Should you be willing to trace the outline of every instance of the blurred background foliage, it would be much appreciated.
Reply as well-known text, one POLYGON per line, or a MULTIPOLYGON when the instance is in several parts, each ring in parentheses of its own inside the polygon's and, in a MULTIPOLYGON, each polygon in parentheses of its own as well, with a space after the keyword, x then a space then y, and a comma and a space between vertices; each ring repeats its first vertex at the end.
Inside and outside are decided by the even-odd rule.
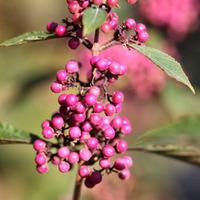
MULTIPOLYGON (((62 68, 64 63, 68 60, 77 56, 77 53, 68 49, 65 40, 60 39, 7 48, 0 48, 0 120, 9 122, 17 127, 40 134, 40 124, 43 119, 48 118, 57 106, 56 96, 49 91, 49 85, 54 76, 56 70, 62 68)), ((200 83, 200 30, 198 26, 199 22, 197 17, 195 29, 184 35, 182 39, 178 41, 172 36, 166 35, 166 27, 161 26, 157 26, 150 20, 142 14, 140 5, 136 4, 135 8, 130 7, 127 3, 123 2, 121 5, 120 17, 124 19, 129 16, 138 18, 141 21, 145 21, 150 29, 151 35, 150 45, 162 49, 165 45, 165 50, 174 55, 180 60, 195 87, 197 92, 196 97, 186 88, 177 83, 166 78, 164 80, 164 86, 146 96, 142 93, 137 91, 138 85, 131 79, 134 79, 134 73, 141 73, 141 71, 131 69, 131 75, 128 80, 124 79, 116 86, 125 92, 126 96, 126 105, 122 114, 129 116, 134 126, 134 134, 140 134, 145 131, 165 124, 185 115, 193 115, 200 114, 200 95, 199 91, 200 83), (131 82, 132 87, 129 86, 131 82)), ((200 170, 192 166, 181 163, 156 156, 134 153, 135 165, 132 178, 127 184, 123 184, 115 178, 106 178, 105 182, 90 192, 84 189, 84 199, 97 199, 109 200, 116 199, 125 200, 129 199, 146 200, 195 200, 200 199, 200 193, 198 188, 200 181, 200 170), (104 197, 101 196, 103 191, 104 197)), ((27 199, 32 200, 44 199, 53 200, 65 200, 70 199, 73 187, 74 175, 73 173, 65 175, 61 174, 53 167, 47 175, 38 175, 34 168, 34 153, 30 146, 22 145, 14 145, 10 146, 0 146, 0 200, 23 200, 27 199)), ((14 0, 1 1, 0 0, 0 40, 2 41, 14 36, 33 30, 45 30, 46 23, 53 20, 58 21, 65 17, 67 10, 65 6, 65 2, 58 2, 51 0, 20 1, 14 0)), ((78 52, 78 57, 80 57, 81 48, 78 52)), ((141 66, 149 64, 147 63, 142 63, 141 66)), ((140 80, 138 84, 144 84, 140 80)), ((164 11, 163 7, 159 8, 164 11)), ((152 76, 154 80, 154 74, 152 76)))

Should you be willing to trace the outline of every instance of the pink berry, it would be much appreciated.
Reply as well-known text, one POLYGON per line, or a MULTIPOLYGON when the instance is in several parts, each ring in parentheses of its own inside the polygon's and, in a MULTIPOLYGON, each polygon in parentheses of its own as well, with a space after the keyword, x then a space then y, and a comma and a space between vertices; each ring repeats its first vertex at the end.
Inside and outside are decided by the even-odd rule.
POLYGON ((125 140, 119 139, 116 146, 117 152, 122 153, 126 152, 128 148, 128 144, 125 140))
POLYGON ((127 135, 131 134, 132 130, 132 128, 130 124, 123 124, 121 128, 121 130, 122 134, 127 135))
POLYGON ((100 167, 103 169, 107 169, 111 168, 111 163, 109 159, 101 159, 99 163, 100 167))
POLYGON ((79 12, 80 8, 80 7, 77 1, 72 1, 71 3, 70 1, 68 8, 69 10, 72 14, 77 13, 79 12))
POLYGON ((48 120, 44 120, 41 125, 42 129, 49 127, 50 127, 50 121, 48 120))
POLYGON ((89 132, 93 129, 92 126, 89 121, 85 121, 87 122, 84 122, 81 129, 86 132, 89 132))
POLYGON ((85 96, 84 100, 85 100, 86 105, 91 106, 95 104, 97 100, 97 97, 93 94, 91 93, 87 93, 85 96))
POLYGON ((125 22, 125 24, 128 29, 132 29, 136 27, 136 21, 133 19, 132 18, 128 18, 125 22))
POLYGON ((119 75, 120 73, 121 67, 120 69, 120 64, 116 62, 112 62, 109 66, 109 70, 111 74, 115 75, 119 75))
POLYGON ((67 162, 63 161, 62 160, 58 166, 58 168, 61 173, 65 173, 69 171, 70 169, 70 164, 67 162))
POLYGON ((113 139, 115 136, 115 130, 111 127, 109 128, 107 128, 104 132, 104 137, 107 139, 113 139))
POLYGON ((38 153, 35 158, 35 160, 36 164, 41 165, 43 165, 47 163, 47 156, 43 153, 38 153))
POLYGON ((115 160, 114 167, 115 169, 120 170, 120 171, 125 169, 126 167, 126 161, 122 158, 118 158, 115 160))
POLYGON ((127 169, 128 168, 132 167, 133 163, 133 161, 131 157, 129 156, 124 156, 123 158, 125 161, 127 169))
POLYGON ((113 120, 111 122, 111 126, 116 129, 120 129, 122 125, 122 121, 121 117, 117 117, 113 118, 113 120))
POLYGON ((73 139, 77 139, 81 137, 81 131, 79 127, 77 126, 73 126, 75 127, 71 127, 69 130, 69 136, 73 139))
POLYGON ((68 159, 69 163, 74 164, 79 162, 79 154, 76 152, 71 152, 68 157, 68 159))
POLYGON ((100 95, 100 88, 96 86, 92 86, 89 90, 88 93, 95 95, 97 97, 101 96, 100 95))
POLYGON ((42 174, 44 174, 48 172, 49 170, 49 168, 47 164, 45 164, 43 165, 37 166, 37 171, 42 174))
POLYGON ((64 121, 63 117, 59 116, 56 116, 52 118, 51 122, 53 127, 57 129, 60 129, 64 127, 64 121))
POLYGON ((60 158, 68 158, 68 157, 70 153, 70 149, 69 151, 68 147, 63 147, 59 148, 57 153, 60 158))
POLYGON ((71 38, 68 42, 68 46, 72 49, 77 49, 79 47, 80 43, 79 39, 77 38, 71 38))
POLYGON ((102 124, 102 119, 100 115, 96 113, 92 113, 90 116, 90 121, 93 126, 98 126, 102 124))
POLYGON ((50 88, 53 93, 58 93, 62 92, 63 87, 62 84, 61 84, 57 82, 53 82, 50 87, 50 88))
POLYGON ((108 6, 112 7, 116 7, 118 4, 118 0, 107 0, 107 2, 108 6))
POLYGON ((92 154, 88 149, 84 148, 80 150, 79 155, 80 159, 84 161, 86 161, 90 160, 90 159, 92 156, 92 154))
POLYGON ((56 78, 57 76, 57 80, 61 82, 66 81, 67 77, 67 72, 64 70, 59 70, 57 73, 56 78))
POLYGON ((55 32, 56 28, 58 25, 57 23, 53 22, 48 22, 47 27, 47 31, 51 33, 55 32))
POLYGON ((111 25, 107 22, 103 23, 105 24, 102 24, 100 28, 102 32, 107 33, 112 30, 112 29, 111 25))
POLYGON ((60 158, 57 156, 53 156, 52 160, 51 161, 53 165, 57 165, 60 164, 60 158))
POLYGON ((85 144, 85 140, 86 141, 91 137, 89 133, 90 132, 85 132, 83 131, 80 138, 80 142, 85 144))
POLYGON ((86 115, 84 114, 74 114, 73 116, 73 120, 78 123, 81 123, 85 121, 86 117, 86 115))
POLYGON ((130 171, 127 169, 125 169, 121 171, 118 175, 120 179, 125 180, 129 179, 130 175, 130 171))
POLYGON ((77 95, 72 94, 68 94, 66 97, 66 105, 69 106, 73 106, 77 104, 78 100, 78 99, 77 95))
POLYGON ((97 149, 98 145, 99 145, 99 141, 94 137, 90 137, 87 141, 87 145, 89 149, 93 150, 97 149))
POLYGON ((74 107, 73 109, 78 113, 82 114, 85 113, 86 109, 82 102, 78 102, 74 107))
POLYGON ((111 116, 115 114, 114 113, 116 112, 116 109, 114 105, 112 104, 107 104, 104 111, 107 116, 111 116))
POLYGON ((149 37, 149 35, 146 31, 142 31, 138 33, 138 38, 139 42, 140 42, 144 43, 148 41, 149 37))
POLYGON ((104 105, 101 103, 97 102, 96 104, 95 102, 93 109, 95 113, 102 113, 100 112, 104 111, 104 105))
POLYGON ((68 62, 65 66, 67 72, 71 74, 75 73, 79 71, 79 64, 75 61, 72 60, 68 62))
POLYGON ((112 146, 108 144, 109 145, 106 145, 104 146, 102 151, 104 156, 108 158, 111 157, 113 157, 115 153, 115 151, 113 147, 114 146, 112 146))
POLYGON ((99 60, 96 64, 97 69, 100 71, 104 71, 108 69, 108 60, 107 59, 103 59, 103 58, 99 60))
POLYGON ((139 33, 147 30, 145 25, 141 23, 138 23, 136 26, 135 30, 137 30, 135 31, 139 33))
POLYGON ((43 152, 46 148, 46 143, 42 140, 38 139, 34 141, 33 146, 35 150, 39 152, 43 152))
POLYGON ((127 69, 126 65, 120 64, 120 70, 119 75, 122 75, 126 74, 127 70, 127 69))
POLYGON ((92 188, 96 185, 91 181, 89 177, 86 178, 84 183, 86 187, 91 189, 92 188))
POLYGON ((93 3, 97 5, 101 5, 103 2, 103 0, 93 0, 93 3))
POLYGON ((67 94, 61 94, 58 98, 58 103, 61 105, 66 105, 66 100, 67 94))
POLYGON ((90 64, 93 66, 94 65, 101 59, 100 56, 93 56, 90 60, 90 64))
POLYGON ((47 127, 42 130, 42 134, 44 138, 49 139, 53 138, 55 133, 53 129, 51 127, 47 127))
POLYGON ((80 166, 80 167, 78 172, 81 177, 84 178, 90 175, 91 171, 89 167, 85 165, 84 165, 80 166))
POLYGON ((122 92, 118 91, 114 92, 114 94, 112 96, 112 100, 115 105, 122 103, 124 100, 124 96, 122 92))
POLYGON ((138 1, 136 0, 128 0, 128 3, 130 4, 134 4, 138 1))
POLYGON ((116 110, 116 113, 120 113, 122 110, 122 103, 118 104, 115 106, 116 110))
POLYGON ((66 27, 62 25, 58 25, 56 28, 55 32, 57 36, 62 37, 65 35, 66 31, 66 27))
POLYGON ((112 20, 111 20, 108 22, 111 28, 114 30, 117 28, 118 22, 118 21, 114 19, 112 20))
POLYGON ((88 7, 90 3, 89 0, 84 0, 82 4, 83 9, 84 8, 87 8, 88 7))

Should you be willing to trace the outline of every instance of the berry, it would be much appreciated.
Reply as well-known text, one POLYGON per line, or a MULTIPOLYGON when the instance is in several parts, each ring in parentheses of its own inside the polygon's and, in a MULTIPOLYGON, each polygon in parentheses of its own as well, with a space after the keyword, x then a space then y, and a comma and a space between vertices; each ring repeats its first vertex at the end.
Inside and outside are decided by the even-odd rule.
POLYGON ((128 148, 128 144, 125 140, 119 139, 117 143, 116 148, 119 153, 123 153, 127 151, 128 148))
POLYGON ((66 31, 66 27, 62 25, 58 25, 56 28, 55 32, 58 37, 63 37, 65 35, 66 31))
POLYGON ((126 74, 127 70, 127 69, 126 65, 120 64, 120 68, 119 75, 123 75, 126 74))
POLYGON ((115 136, 115 132, 113 128, 111 127, 109 128, 107 128, 104 132, 104 137, 107 139, 113 139, 115 136))
POLYGON ((88 177, 90 180, 94 185, 99 184, 102 180, 102 176, 100 172, 96 171, 97 172, 94 172, 88 177))
POLYGON ((100 115, 96 113, 94 113, 90 115, 90 121, 93 126, 98 126, 102 124, 102 119, 100 115))
POLYGON ((103 23, 105 24, 102 24, 100 28, 102 32, 107 33, 111 30, 112 30, 112 29, 111 25, 107 22, 103 23))
POLYGON ((74 121, 78 123, 81 123, 85 121, 86 117, 86 115, 84 114, 74 114, 73 117, 74 121))
POLYGON ((89 167, 85 165, 84 165, 80 166, 80 167, 78 172, 81 177, 84 178, 90 175, 91 171, 89 167))
POLYGON ((47 127, 43 129, 42 134, 44 138, 49 139, 53 138, 55 133, 53 129, 51 127, 47 127))
POLYGON ((107 2, 108 6, 112 7, 116 7, 118 4, 118 0, 107 0, 107 2))
POLYGON ((86 178, 84 183, 86 187, 91 189, 92 188, 96 185, 91 181, 89 177, 86 178))
POLYGON ((60 158, 57 156, 53 156, 52 161, 51 161, 53 165, 57 165, 60 164, 60 158))
POLYGON ((82 114, 85 113, 86 109, 82 102, 78 102, 74 107, 74 110, 78 113, 82 114))
POLYGON ((53 22, 48 22, 47 27, 47 31, 51 33, 55 32, 56 28, 58 25, 57 23, 53 22))
POLYGON ((87 145, 89 149, 93 150, 97 149, 98 145, 99 145, 99 141, 94 137, 90 137, 87 141, 87 145))
POLYGON ((50 121, 48 120, 44 120, 41 125, 42 129, 49 127, 50 127, 50 121))
POLYGON ((131 134, 132 130, 132 128, 130 124, 123 124, 121 128, 121 130, 122 134, 127 135, 131 134))
POLYGON ((64 82, 62 81, 66 81, 67 77, 67 72, 64 70, 60 70, 57 72, 57 76, 55 77, 57 77, 57 81, 64 82))
POLYGON ((58 149, 58 156, 61 158, 68 158, 68 157, 70 153, 69 149, 66 147, 62 147, 58 149))
POLYGON ((104 146, 102 151, 104 156, 108 158, 111 157, 113 157, 115 153, 115 151, 113 147, 114 146, 112 146, 108 144, 109 145, 106 145, 104 146))
POLYGON ((80 43, 79 39, 77 38, 71 38, 68 43, 68 46, 72 49, 77 49, 79 47, 80 43))
POLYGON ((65 66, 67 72, 71 74, 75 73, 79 71, 79 64, 75 61, 72 60, 68 62, 65 66))
POLYGON ((126 166, 127 168, 131 168, 133 164, 133 161, 131 157, 129 156, 124 156, 123 159, 125 160, 126 166))
POLYGON ((107 116, 111 116, 115 114, 114 113, 116 112, 116 109, 114 105, 112 104, 107 104, 104 111, 107 116))
POLYGON ((80 159, 84 161, 86 161, 90 160, 90 159, 92 156, 92 154, 88 149, 84 148, 80 150, 79 155, 80 159))
POLYGON ((57 82, 53 82, 50 87, 50 88, 53 93, 58 93, 62 92, 63 87, 62 84, 61 84, 57 82))
POLYGON ((118 176, 119 176, 120 179, 125 180, 129 179, 130 175, 130 171, 127 169, 125 169, 121 171, 118 176))
POLYGON ((116 129, 120 129, 122 125, 122 121, 121 117, 117 117, 113 118, 113 120, 111 122, 111 126, 116 129))
POLYGON ((37 166, 37 170, 40 174, 44 174, 48 172, 49 170, 49 168, 47 164, 43 164, 45 165, 41 165, 37 166))
POLYGON ((128 0, 128 3, 130 4, 134 4, 138 1, 136 0, 128 0))
POLYGON ((118 158, 115 160, 114 167, 115 169, 120 170, 120 171, 125 169, 126 167, 126 161, 122 158, 118 158))
POLYGON ((78 100, 78 99, 77 95, 72 94, 68 94, 66 97, 66 105, 69 106, 73 106, 77 104, 78 100))
POLYGON ((62 129, 60 128, 64 127, 64 121, 63 117, 59 116, 56 116, 52 118, 51 122, 53 127, 57 129, 62 129))
POLYGON ((69 10, 72 14, 80 12, 79 11, 80 7, 77 1, 72 1, 71 3, 70 1, 68 8, 69 10))
POLYGON ((132 18, 128 18, 125 22, 125 24, 128 29, 132 29, 136 27, 136 21, 133 19, 132 18))
POLYGON ((70 164, 67 162, 63 161, 62 160, 58 166, 58 168, 61 173, 65 173, 69 171, 70 169, 70 164))
POLYGON ((103 169, 107 169, 111 168, 111 164, 109 159, 101 159, 99 163, 100 167, 103 169))
POLYGON ((100 56, 93 56, 90 60, 90 64, 93 66, 94 65, 101 59, 100 56))
POLYGON ((149 38, 149 34, 145 31, 140 31, 142 32, 139 32, 138 36, 138 40, 143 43, 147 42, 149 38))
POLYGON ((33 145, 34 149, 38 152, 43 152, 45 150, 46 146, 46 143, 42 140, 38 139, 34 141, 33 145))
POLYGON ((118 91, 114 92, 114 94, 112 96, 112 100, 115 105, 122 103, 124 100, 124 96, 122 92, 118 91))
POLYGON ((41 165, 43 165, 47 163, 47 158, 45 154, 43 153, 38 153, 35 158, 35 160, 36 164, 41 165))
POLYGON ((103 2, 103 0, 93 0, 93 3, 97 5, 101 5, 103 2))
POLYGON ((69 130, 69 134, 70 138, 75 139, 77 139, 81 137, 81 129, 77 126, 73 126, 75 127, 71 127, 69 130))
POLYGON ((88 93, 86 94, 84 99, 87 106, 91 106, 95 104, 97 100, 97 98, 94 94, 90 93, 88 93))
POLYGON ((61 105, 66 105, 66 100, 67 94, 61 94, 58 98, 58 103, 61 105))
POLYGON ((115 62, 112 62, 109 66, 109 70, 111 74, 115 75, 119 75, 120 73, 121 68, 119 63, 115 62))
POLYGON ((95 95, 97 97, 99 97, 100 93, 100 88, 96 86, 92 86, 89 90, 88 93, 95 95))
POLYGON ((104 105, 101 103, 97 102, 96 104, 95 102, 93 109, 95 113, 102 113, 100 112, 104 111, 104 105))
POLYGON ((93 129, 89 121, 85 121, 87 122, 83 122, 85 123, 83 124, 81 129, 86 132, 89 132, 93 129))
POLYGON ((79 162, 79 154, 75 152, 71 152, 68 157, 68 160, 70 164, 74 164, 79 162))
POLYGON ((99 60, 98 60, 96 64, 96 68, 100 71, 104 71, 108 69, 108 60, 106 59, 101 59, 99 60))
POLYGON ((136 26, 135 30, 137 30, 135 31, 139 33, 145 31, 146 31, 146 26, 144 24, 140 23, 139 22, 136 26))

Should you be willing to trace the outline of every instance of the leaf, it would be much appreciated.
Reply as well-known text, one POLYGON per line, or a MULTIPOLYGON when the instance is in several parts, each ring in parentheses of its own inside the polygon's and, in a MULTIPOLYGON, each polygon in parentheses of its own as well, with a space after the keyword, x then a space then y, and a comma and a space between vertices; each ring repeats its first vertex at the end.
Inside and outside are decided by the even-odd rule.
POLYGON ((182 118, 166 126, 149 131, 138 137, 135 141, 133 145, 129 150, 145 152, 158 154, 162 156, 174 158, 182 161, 200 166, 200 148, 198 148, 200 141, 200 116, 198 115, 196 116, 191 116, 182 118))
POLYGON ((159 67, 171 77, 184 84, 189 87, 194 94, 195 94, 195 91, 188 78, 182 69, 181 65, 172 57, 165 53, 153 48, 144 46, 140 46, 135 44, 128 44, 129 47, 135 49, 146 57, 148 58, 155 64, 159 67))
POLYGON ((37 136, 31 133, 21 130, 19 130, 15 128, 11 125, 4 123, 0 123, 0 144, 16 144, 14 143, 28 144, 33 143, 34 140, 38 138, 37 136))
POLYGON ((83 18, 83 28, 84 26, 83 32, 84 36, 89 34, 93 32, 102 25, 104 21, 105 21, 107 16, 107 12, 102 8, 100 8, 97 6, 92 6, 84 11, 83 18))
POLYGON ((52 38, 56 37, 55 36, 54 34, 41 31, 36 31, 34 32, 28 32, 16 37, 10 39, 2 43, 0 43, 0 47, 7 47, 17 45, 24 44, 30 42, 46 40, 52 38))
POLYGON ((146 152, 147 153, 152 153, 167 157, 172 158, 183 161, 187 163, 193 164, 199 166, 200 168, 200 149, 193 147, 186 147, 175 145, 147 145, 147 146, 135 148, 130 148, 129 150, 146 152))

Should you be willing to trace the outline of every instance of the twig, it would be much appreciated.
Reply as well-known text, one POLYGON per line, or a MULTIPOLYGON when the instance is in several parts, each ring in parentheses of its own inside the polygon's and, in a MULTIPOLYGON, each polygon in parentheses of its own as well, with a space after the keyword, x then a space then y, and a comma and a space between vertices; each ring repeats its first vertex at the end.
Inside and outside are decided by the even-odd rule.
POLYGON ((77 170, 75 185, 74 187, 73 200, 80 200, 81 194, 81 189, 83 180, 79 175, 77 170))

